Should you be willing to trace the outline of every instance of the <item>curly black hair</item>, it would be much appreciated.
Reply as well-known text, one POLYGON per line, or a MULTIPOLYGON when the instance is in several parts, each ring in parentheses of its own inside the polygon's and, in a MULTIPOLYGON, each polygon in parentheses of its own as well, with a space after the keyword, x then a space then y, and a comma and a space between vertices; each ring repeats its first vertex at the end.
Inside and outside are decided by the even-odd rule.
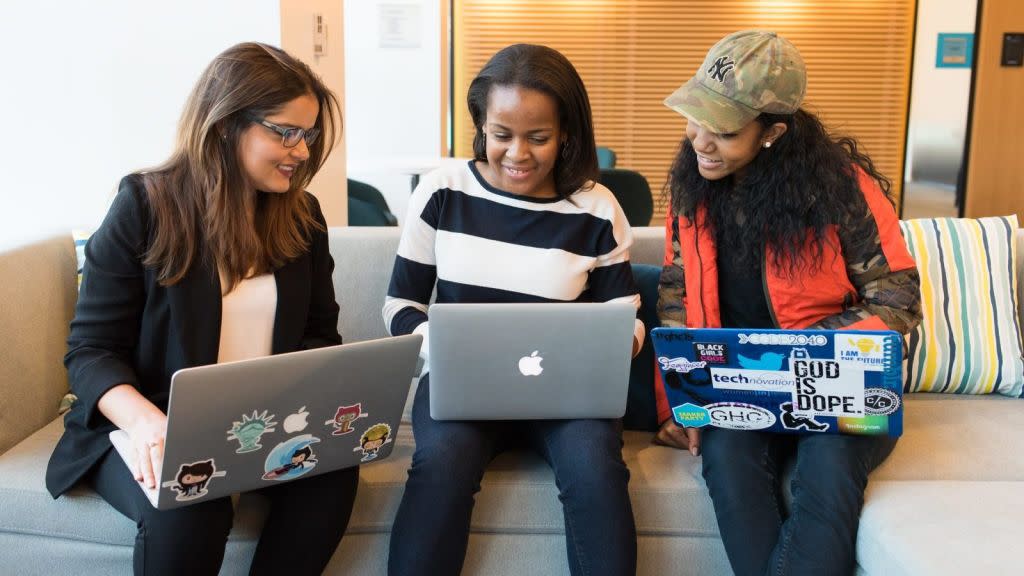
POLYGON ((855 140, 848 137, 833 138, 816 115, 801 108, 793 114, 761 114, 757 119, 763 129, 780 122, 786 124, 788 130, 767 149, 762 149, 748 166, 742 179, 735 179, 731 176, 717 180, 707 180, 698 172, 696 152, 685 136, 671 170, 666 188, 671 198, 673 213, 693 220, 699 207, 707 207, 707 221, 721 246, 724 242, 739 267, 760 271, 764 247, 771 247, 775 254, 773 266, 792 275, 821 261, 828 226, 848 223, 865 217, 867 210, 857 180, 856 166, 860 168, 876 181, 890 200, 891 181, 877 170, 869 157, 859 150, 855 140), (810 251, 806 250, 810 234, 810 251))

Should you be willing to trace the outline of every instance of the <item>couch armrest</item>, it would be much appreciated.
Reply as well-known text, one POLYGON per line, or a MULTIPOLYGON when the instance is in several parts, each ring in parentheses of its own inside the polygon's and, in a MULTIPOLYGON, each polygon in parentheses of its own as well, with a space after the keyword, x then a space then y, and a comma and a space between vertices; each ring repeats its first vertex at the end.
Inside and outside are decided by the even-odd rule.
POLYGON ((74 244, 70 235, 62 235, 10 250, 0 251, 0 371, 0 453, 4 452, 57 417, 58 403, 68 388, 66 371, 62 363, 69 327, 77 297, 77 262, 74 244))

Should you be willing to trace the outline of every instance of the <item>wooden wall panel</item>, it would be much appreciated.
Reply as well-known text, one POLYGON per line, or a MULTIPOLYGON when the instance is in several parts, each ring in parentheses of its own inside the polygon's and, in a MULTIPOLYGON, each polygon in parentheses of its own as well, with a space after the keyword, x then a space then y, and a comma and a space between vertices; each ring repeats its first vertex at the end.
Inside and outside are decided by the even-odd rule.
POLYGON ((799 47, 809 67, 809 86, 806 107, 819 113, 836 132, 857 137, 882 171, 892 179, 897 196, 902 180, 915 2, 909 0, 454 0, 454 155, 471 157, 472 125, 464 102, 469 83, 491 55, 507 45, 519 42, 546 44, 561 51, 574 63, 586 83, 592 104, 598 145, 615 149, 619 166, 643 172, 655 192, 655 225, 661 222, 665 212, 664 183, 684 132, 685 119, 662 105, 663 99, 692 75, 712 44, 730 32, 751 28, 775 29, 799 47))
POLYGON ((977 217, 1016 214, 1024 224, 1024 157, 1020 145, 1024 131, 1024 67, 1000 67, 1003 36, 1006 32, 1024 33, 1024 4, 1019 0, 981 0, 980 35, 976 42, 977 48, 975 77, 965 199, 965 216, 977 217))

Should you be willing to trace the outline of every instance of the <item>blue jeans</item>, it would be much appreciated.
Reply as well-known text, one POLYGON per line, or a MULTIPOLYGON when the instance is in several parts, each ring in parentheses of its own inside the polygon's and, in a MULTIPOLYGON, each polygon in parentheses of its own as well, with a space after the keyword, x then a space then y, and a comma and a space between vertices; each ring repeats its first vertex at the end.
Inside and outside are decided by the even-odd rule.
POLYGON ((424 376, 416 392, 413 409, 413 427, 417 445, 401 503, 394 522, 390 544, 389 575, 459 575, 467 548, 472 508, 485 468, 498 453, 510 447, 528 447, 538 452, 552 467, 563 508, 569 565, 572 575, 633 575, 636 568, 636 531, 627 489, 629 473, 621 457, 621 423, 617 420, 478 421, 436 421, 429 416, 429 378, 424 376))
POLYGON ((737 576, 786 575, 851 575, 855 567, 855 542, 868 474, 885 460, 896 444, 896 439, 885 436, 812 435, 792 436, 745 431, 706 429, 703 436, 703 472, 714 506, 721 535, 732 567, 737 576), (796 457, 791 487, 793 496, 791 510, 786 515, 781 496, 781 475, 786 459, 796 457))

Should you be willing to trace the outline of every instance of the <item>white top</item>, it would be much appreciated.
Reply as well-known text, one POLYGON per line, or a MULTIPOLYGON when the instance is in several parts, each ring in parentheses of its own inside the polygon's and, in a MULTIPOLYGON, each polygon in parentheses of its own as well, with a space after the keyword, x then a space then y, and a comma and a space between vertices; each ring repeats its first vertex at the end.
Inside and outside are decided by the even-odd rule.
POLYGON ((222 297, 222 308, 218 363, 223 363, 260 357, 269 356, 272 351, 272 339, 277 303, 277 292, 274 274, 265 274, 241 281, 232 291, 222 297))

